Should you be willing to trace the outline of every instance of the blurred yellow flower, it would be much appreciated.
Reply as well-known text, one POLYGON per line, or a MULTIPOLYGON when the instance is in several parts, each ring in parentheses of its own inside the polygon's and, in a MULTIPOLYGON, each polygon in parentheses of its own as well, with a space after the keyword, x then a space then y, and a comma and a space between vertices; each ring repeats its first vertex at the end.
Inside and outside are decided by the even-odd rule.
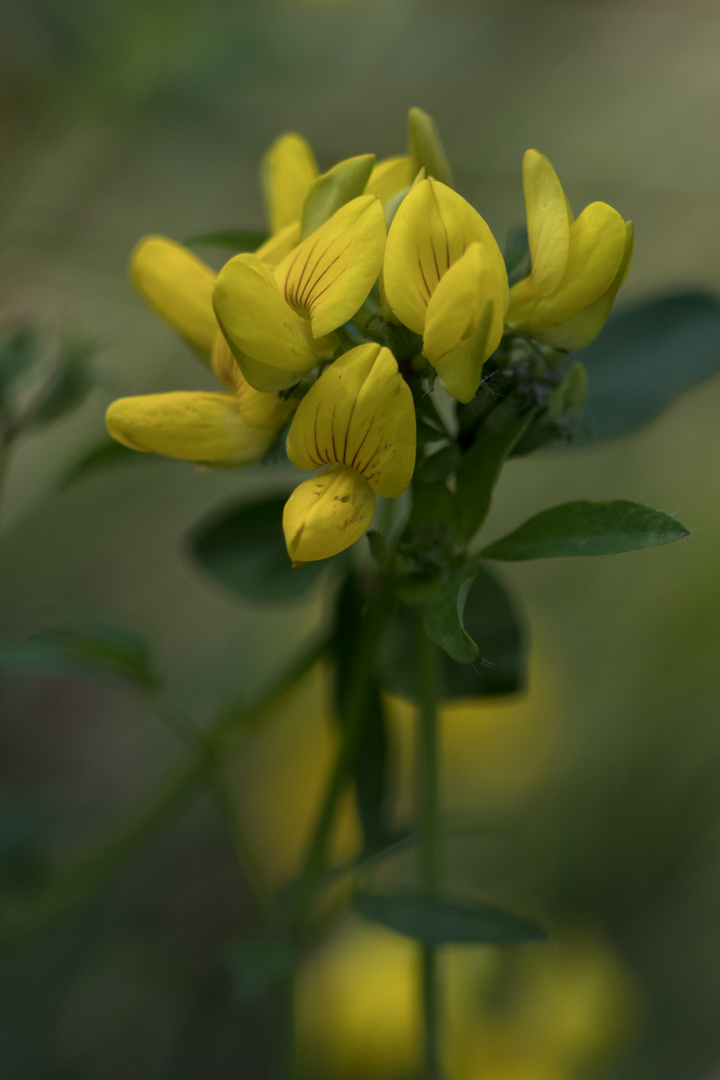
POLYGON ((575 221, 559 180, 548 159, 534 150, 527 150, 523 163, 523 183, 531 263, 531 273, 512 287, 506 321, 510 331, 528 334, 560 349, 580 349, 590 344, 602 329, 618 291, 627 275, 631 261, 634 235, 632 222, 625 222, 613 208, 602 202, 591 203, 575 221))
MULTIPOLYGON (((553 944, 500 950, 486 947, 445 948, 442 955, 442 982, 445 992, 443 1053, 448 1080, 588 1080, 597 1066, 625 1043, 637 1020, 639 995, 632 977, 608 943, 595 932, 568 932, 559 935, 553 944)), ((300 975, 298 990, 299 1041, 307 1066, 314 1076, 336 1080, 375 1076, 398 1080, 417 1075, 422 1011, 417 985, 417 946, 410 940, 350 917, 338 932, 309 958, 300 975)))

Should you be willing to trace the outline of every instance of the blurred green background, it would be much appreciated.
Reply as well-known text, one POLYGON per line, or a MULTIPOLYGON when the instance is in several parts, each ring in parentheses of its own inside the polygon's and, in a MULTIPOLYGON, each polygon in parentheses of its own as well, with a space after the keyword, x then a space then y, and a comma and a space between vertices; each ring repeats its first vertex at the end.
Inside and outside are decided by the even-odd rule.
MULTIPOLYGON (((323 616, 322 596, 286 609, 244 605, 199 574, 183 550, 187 531, 207 509, 266 482, 262 471, 217 473, 163 461, 105 471, 57 491, 69 463, 103 434, 103 410, 115 395, 212 386, 209 375, 134 295, 125 277, 129 251, 150 231, 181 239, 216 228, 264 227, 257 175, 260 156, 280 131, 299 130, 310 139, 323 169, 351 153, 403 153, 407 107, 419 104, 437 120, 461 190, 500 236, 523 219, 520 160, 531 145, 551 157, 576 211, 599 198, 636 222, 637 255, 621 300, 691 286, 720 290, 720 5, 709 0, 366 0, 362 3, 181 0, 4 0, 0 9, 0 317, 41 322, 50 332, 72 315, 99 341, 99 385, 78 414, 26 442, 12 463, 0 524, 0 633, 10 641, 78 613, 128 624, 149 636, 176 696, 203 719, 223 697, 264 686, 323 616)), ((720 564, 719 379, 686 395, 647 431, 606 446, 548 452, 510 464, 497 492, 489 540, 548 505, 578 498, 632 498, 679 516, 693 532, 686 544, 612 558, 513 565, 502 575, 526 605, 535 651, 534 684, 543 687, 498 769, 512 772, 515 749, 527 774, 537 756, 520 798, 497 797, 503 841, 456 852, 453 863, 482 890, 557 924, 593 924, 612 944, 639 986, 643 1017, 624 1053, 591 1075, 619 1080, 711 1080, 720 1074, 720 564)), ((145 1080, 271 1076, 273 1049, 267 1005, 239 1006, 222 960, 223 944, 253 922, 248 900, 210 806, 200 798, 65 927, 2 954, 0 1060, 7 1080, 145 1080)), ((129 690, 88 681, 14 676, 3 680, 0 791, 11 818, 1 841, 17 847, 17 831, 55 852, 74 849, 140 798, 180 750, 129 690)), ((283 873, 282 841, 304 799, 301 782, 273 788, 295 734, 285 721, 238 769, 238 782, 271 864, 283 873), (262 825, 274 792, 288 804, 273 827, 262 825)), ((311 763, 319 709, 312 695, 294 709, 311 763)), ((464 777, 467 790, 494 780, 478 746, 478 772, 464 777)))

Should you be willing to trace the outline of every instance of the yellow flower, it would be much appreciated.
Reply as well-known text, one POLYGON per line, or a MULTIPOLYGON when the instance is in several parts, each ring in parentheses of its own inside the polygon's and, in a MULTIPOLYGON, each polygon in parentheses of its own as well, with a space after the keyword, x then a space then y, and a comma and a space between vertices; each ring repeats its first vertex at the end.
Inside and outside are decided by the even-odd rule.
POLYGON ((271 271, 256 255, 242 254, 230 260, 219 274, 213 297, 218 322, 248 382, 258 390, 269 392, 290 387, 322 360, 331 358, 335 343, 328 336, 356 313, 368 295, 381 269, 386 234, 384 214, 379 200, 372 196, 359 196, 343 206, 271 271))
POLYGON ((131 255, 130 276, 133 285, 158 316, 170 325, 207 361, 210 357, 218 327, 212 304, 212 297, 216 276, 213 270, 184 247, 162 236, 147 236, 139 242, 131 255))
POLYGON ((232 392, 175 392, 125 397, 112 402, 106 413, 106 425, 109 433, 115 440, 132 449, 199 463, 227 467, 253 464, 265 454, 294 407, 294 403, 281 400, 277 394, 263 394, 250 387, 239 370, 222 336, 217 332, 211 360, 213 370, 221 383, 232 392))
POLYGON ((508 300, 508 284, 504 261, 490 229, 474 208, 443 183, 424 179, 414 187, 399 206, 388 235, 383 272, 383 285, 386 298, 395 316, 411 330, 423 336, 423 350, 446 391, 461 402, 470 401, 477 391, 481 378, 483 364, 500 343, 508 300))
POLYGON ((316 477, 300 485, 289 498, 284 511, 283 524, 289 556, 299 563, 327 558, 347 548, 365 532, 372 520, 376 494, 395 498, 407 488, 412 477, 415 460, 416 425, 411 391, 400 374, 391 351, 371 342, 351 350, 335 362, 312 387, 299 406, 288 435, 287 455, 298 468, 309 469, 330 465, 316 477))
POLYGON ((512 287, 506 322, 509 330, 530 335, 560 349, 580 349, 590 344, 602 329, 618 291, 627 275, 631 261, 634 235, 632 222, 625 222, 613 208, 602 202, 591 203, 575 221, 559 180, 549 161, 535 150, 527 150, 523 163, 523 182, 532 273, 512 287))
POLYGON ((304 201, 319 172, 311 147, 303 137, 295 133, 288 133, 279 137, 272 145, 263 158, 261 177, 267 212, 273 235, 300 221, 304 201))

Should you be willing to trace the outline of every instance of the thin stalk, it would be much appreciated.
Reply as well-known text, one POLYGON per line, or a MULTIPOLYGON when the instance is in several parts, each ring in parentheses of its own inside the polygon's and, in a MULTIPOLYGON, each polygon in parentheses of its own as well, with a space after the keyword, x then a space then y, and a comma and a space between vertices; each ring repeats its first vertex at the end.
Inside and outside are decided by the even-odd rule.
MULTIPOLYGON (((0 940, 7 942, 24 940, 51 927, 73 911, 92 895, 125 863, 150 840, 169 819, 196 793, 206 776, 207 762, 206 750, 196 747, 192 756, 171 770, 154 790, 96 842, 59 869, 46 887, 20 904, 0 907, 0 940)), ((255 701, 209 730, 206 736, 216 756, 220 759, 232 752, 238 739, 259 725, 267 711, 280 700, 291 687, 302 678, 327 650, 329 642, 325 638, 315 642, 269 690, 255 701)))
POLYGON ((281 910, 263 866, 256 853, 248 835, 224 773, 221 759, 210 735, 202 729, 159 688, 148 695, 149 700, 160 719, 193 750, 204 757, 207 779, 221 816, 225 823, 238 863, 252 895, 259 917, 268 928, 278 925, 281 920, 281 910))
MULTIPOLYGON (((417 793, 419 836, 419 876, 422 889, 429 895, 438 894, 442 884, 442 859, 440 817, 440 757, 437 700, 438 694, 438 653, 435 645, 427 636, 419 618, 417 651, 420 689, 416 745, 417 769, 417 793)), ((425 1073, 427 1080, 442 1080, 439 1020, 439 986, 437 949, 432 946, 421 946, 421 987, 424 1045, 425 1073)))
POLYGON ((12 445, 4 436, 0 431, 0 517, 2 514, 2 500, 4 492, 5 483, 12 453, 12 445))
POLYGON ((334 823, 339 800, 347 784, 360 741, 367 702, 372 680, 372 672, 376 651, 389 605, 389 594, 384 590, 369 602, 364 619, 348 696, 341 741, 306 852, 298 883, 295 904, 296 921, 301 925, 307 920, 317 887, 324 873, 327 847, 334 823))

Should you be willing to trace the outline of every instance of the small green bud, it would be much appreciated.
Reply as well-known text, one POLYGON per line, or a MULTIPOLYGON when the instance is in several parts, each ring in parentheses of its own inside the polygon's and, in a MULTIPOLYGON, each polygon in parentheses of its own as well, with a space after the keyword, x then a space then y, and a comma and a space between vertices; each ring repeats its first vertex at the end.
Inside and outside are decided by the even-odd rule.
POLYGON ((412 165, 412 175, 416 175, 424 167, 426 176, 437 180, 452 188, 454 184, 452 172, 445 153, 436 124, 428 114, 418 108, 410 108, 408 122, 409 132, 409 154, 412 165))

